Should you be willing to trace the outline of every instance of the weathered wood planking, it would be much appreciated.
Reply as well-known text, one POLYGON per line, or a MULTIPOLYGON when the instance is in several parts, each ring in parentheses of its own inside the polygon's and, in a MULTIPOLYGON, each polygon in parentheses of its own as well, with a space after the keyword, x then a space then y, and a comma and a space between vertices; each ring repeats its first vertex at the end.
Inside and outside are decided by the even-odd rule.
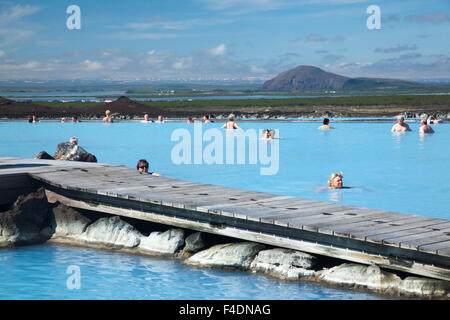
MULTIPOLYGON (((212 185, 141 174, 136 170, 117 165, 9 158, 0 157, 0 191, 2 184, 7 186, 6 176, 26 175, 55 192, 55 197, 73 205, 151 221, 193 228, 197 230, 231 236, 275 245, 328 255, 346 260, 370 264, 385 255, 381 264, 385 267, 442 279, 450 280, 450 221, 367 208, 362 208, 338 204, 212 185)), ((14 178, 20 185, 22 178, 14 178)))

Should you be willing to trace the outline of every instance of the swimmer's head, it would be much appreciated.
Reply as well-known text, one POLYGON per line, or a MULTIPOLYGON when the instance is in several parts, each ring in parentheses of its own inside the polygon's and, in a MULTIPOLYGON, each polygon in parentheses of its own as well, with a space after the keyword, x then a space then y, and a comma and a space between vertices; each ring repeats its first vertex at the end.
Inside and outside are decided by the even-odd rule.
POLYGON ((342 172, 338 173, 333 173, 329 178, 328 182, 329 188, 342 188, 343 186, 343 176, 342 172))
POLYGON ((234 119, 234 114, 230 114, 228 117, 228 121, 233 121, 234 119))
POLYGON ((328 125, 329 123, 329 119, 328 118, 324 118, 323 123, 324 125, 328 125))
POLYGON ((403 123, 404 121, 404 116, 400 115, 398 117, 397 115, 397 120, 399 123, 403 123))
POLYGON ((109 116, 111 112, 110 110, 106 110, 105 113, 106 116, 109 116))
POLYGON ((137 164, 136 166, 137 170, 141 172, 146 173, 148 172, 149 165, 148 161, 144 159, 140 159, 137 164))
POLYGON ((78 141, 77 137, 71 137, 70 140, 70 144, 75 145, 77 145, 78 141))

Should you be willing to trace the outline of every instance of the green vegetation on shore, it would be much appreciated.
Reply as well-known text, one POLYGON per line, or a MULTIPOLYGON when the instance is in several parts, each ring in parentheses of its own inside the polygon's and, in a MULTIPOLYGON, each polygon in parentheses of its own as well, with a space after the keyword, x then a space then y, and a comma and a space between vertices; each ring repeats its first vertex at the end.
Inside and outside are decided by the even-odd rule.
MULTIPOLYGON (((191 108, 226 107, 281 107, 324 106, 384 106, 450 106, 450 95, 388 95, 384 96, 363 96, 341 97, 294 98, 266 99, 236 99, 200 100, 160 101, 140 101, 140 103, 161 108, 182 108, 186 107, 191 108)), ((64 103, 59 101, 47 102, 34 102, 42 106, 73 108, 88 108, 94 106, 103 104, 105 102, 85 102, 77 101, 64 103)))

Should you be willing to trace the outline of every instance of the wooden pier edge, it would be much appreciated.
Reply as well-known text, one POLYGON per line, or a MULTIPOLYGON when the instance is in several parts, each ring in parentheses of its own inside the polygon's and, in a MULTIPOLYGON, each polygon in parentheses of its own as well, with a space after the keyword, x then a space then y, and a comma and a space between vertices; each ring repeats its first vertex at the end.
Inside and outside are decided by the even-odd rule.
POLYGON ((50 202, 58 202, 71 207, 132 218, 183 228, 246 240, 306 252, 368 265, 375 264, 382 268, 390 269, 414 274, 436 279, 450 281, 450 269, 430 264, 421 263, 416 261, 401 259, 354 250, 316 243, 249 230, 226 226, 216 226, 200 221, 195 221, 173 216, 167 216, 152 212, 131 209, 104 204, 90 203, 86 201, 73 199, 62 195, 54 191, 46 189, 46 195, 50 202))
POLYGON ((450 281, 450 220, 358 207, 220 186, 141 174, 134 169, 122 165, 110 164, 0 157, 0 207, 4 210, 21 194, 26 194, 44 186, 50 201, 58 201, 71 207, 84 209, 157 223, 281 247, 368 265, 374 264, 387 269, 395 270, 426 277, 450 281))

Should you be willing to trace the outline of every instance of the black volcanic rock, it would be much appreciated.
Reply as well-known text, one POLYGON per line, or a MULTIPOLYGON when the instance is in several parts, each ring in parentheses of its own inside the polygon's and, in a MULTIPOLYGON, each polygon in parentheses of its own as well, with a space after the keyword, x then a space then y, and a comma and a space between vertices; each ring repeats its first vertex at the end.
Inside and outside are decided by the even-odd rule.
POLYGON ((35 192, 25 195, 19 196, 10 210, 0 214, 0 247, 5 247, 19 245, 39 243, 47 240, 52 232, 51 228, 49 228, 50 220, 50 209, 44 189, 40 188, 35 192))
POLYGON ((273 91, 286 91, 331 90, 338 90, 343 88, 345 82, 350 79, 350 78, 323 71, 319 68, 311 66, 299 66, 295 68, 284 72, 272 79, 265 82, 262 86, 262 90, 273 91))
POLYGON ((97 113, 104 115, 106 110, 110 110, 113 115, 115 113, 120 114, 137 115, 141 116, 147 112, 151 117, 157 117, 155 116, 165 113, 160 108, 143 104, 136 101, 132 100, 125 96, 122 96, 114 101, 102 104, 103 105, 93 107, 89 111, 94 114, 97 113))
POLYGON ((63 142, 58 144, 57 149, 53 157, 54 159, 59 160, 75 161, 88 162, 98 162, 95 156, 89 153, 81 147, 77 145, 74 145, 69 142, 63 142))

